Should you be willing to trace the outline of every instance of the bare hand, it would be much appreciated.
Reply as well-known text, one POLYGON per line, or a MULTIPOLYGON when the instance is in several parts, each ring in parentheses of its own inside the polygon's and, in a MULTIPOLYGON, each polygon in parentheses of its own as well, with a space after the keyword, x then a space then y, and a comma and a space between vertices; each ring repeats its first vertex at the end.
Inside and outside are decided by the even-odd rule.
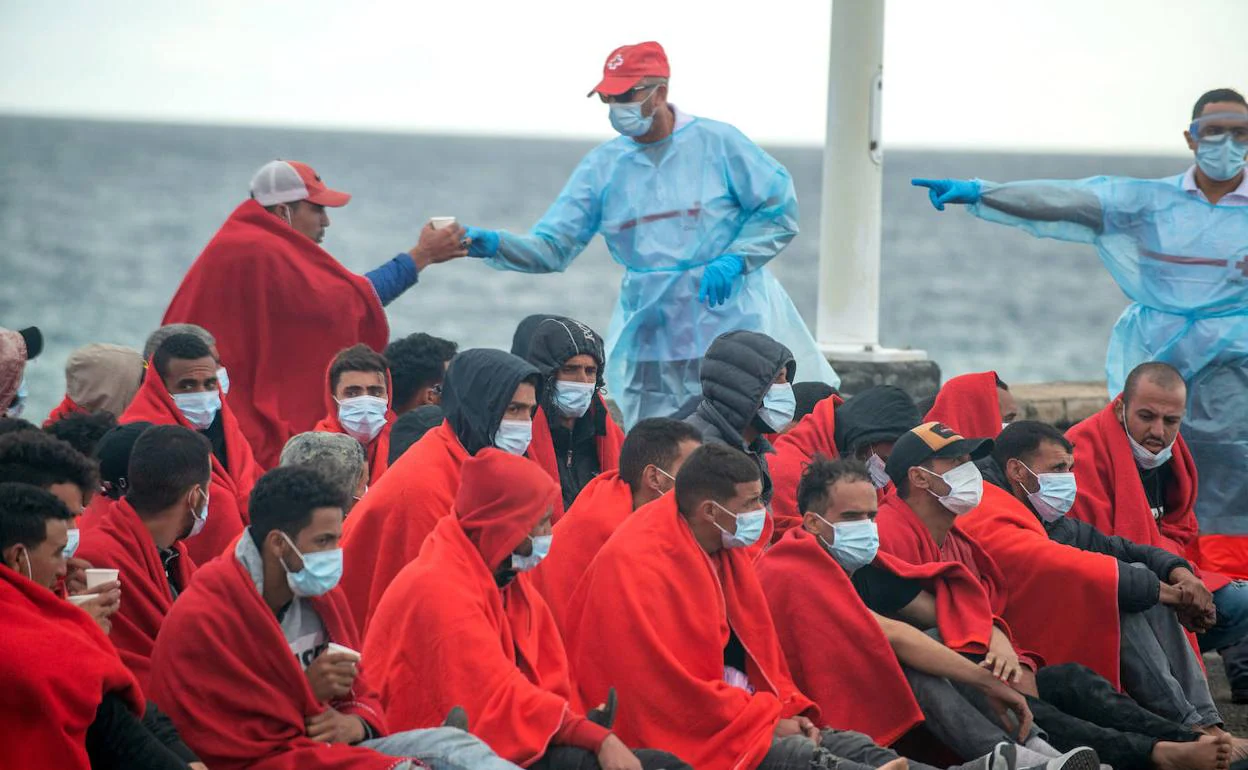
MULTIPOLYGON (((801 721, 803 717, 798 717, 778 720, 774 733, 775 738, 784 738, 797 735, 810 738, 801 721)), ((809 719, 804 720, 809 725, 809 719)), ((818 743, 817 737, 813 742, 818 743)))
POLYGON ((822 737, 820 729, 808 718, 800 715, 794 718, 804 735, 814 743, 819 746, 822 737))
POLYGON ((1206 613, 1215 610, 1214 599, 1212 594, 1200 579, 1195 576, 1191 571, 1184 568, 1177 568, 1170 573, 1172 585, 1180 590, 1185 603, 1206 613))
POLYGON ((356 675, 356 665, 350 656, 344 653, 332 653, 327 651, 321 653, 308 667, 305 674, 318 702, 325 703, 347 696, 351 691, 356 675))
POLYGON ((598 763, 603 770, 642 770, 642 765, 634 753, 618 738, 612 732, 602 743, 597 754, 598 763))
POLYGON ((1008 718, 1011 713, 1020 726, 1017 735, 1017 743, 1023 743, 1030 732, 1033 722, 1033 717, 1024 695, 994 679, 983 689, 989 706, 996 715, 998 723, 1008 731, 1011 726, 1008 718))
POLYGON ((200 762, 193 762, 188 764, 188 768, 191 770, 208 770, 207 766, 200 762))
POLYGON ((107 584, 113 588, 100 593, 98 589, 103 589, 108 586, 102 586, 92 589, 96 597, 78 606, 91 616, 106 635, 111 632, 111 622, 110 617, 117 612, 120 606, 121 592, 118 582, 107 584))
POLYGON ((67 560, 67 572, 65 580, 66 591, 71 595, 83 593, 87 592, 85 570, 94 567, 91 563, 83 559, 74 557, 67 560))
POLYGON ((457 223, 435 230, 430 222, 421 231, 418 244, 409 251, 416 265, 418 272, 430 264, 437 264, 468 256, 468 251, 461 243, 465 236, 465 229, 457 223))
POLYGON ((363 740, 366 734, 363 721, 358 717, 341 713, 331 707, 319 714, 305 719, 306 734, 311 740, 321 741, 332 744, 337 743, 355 744, 363 740))
POLYGON ((1009 640, 1001 630, 994 625, 989 645, 989 651, 980 665, 990 671, 997 679, 1008 684, 1013 684, 1019 682, 1021 675, 1021 666, 1017 654, 1009 640))

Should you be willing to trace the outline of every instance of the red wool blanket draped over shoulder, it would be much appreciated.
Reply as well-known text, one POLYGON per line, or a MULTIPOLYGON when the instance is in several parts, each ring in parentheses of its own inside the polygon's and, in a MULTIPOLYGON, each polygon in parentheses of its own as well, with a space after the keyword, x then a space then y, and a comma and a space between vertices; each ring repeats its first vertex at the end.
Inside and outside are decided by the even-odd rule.
MULTIPOLYGON (((187 551, 196 564, 204 564, 222 552, 249 522, 248 509, 250 492, 263 472, 257 463, 233 413, 230 402, 222 398, 220 418, 225 440, 228 471, 213 454, 210 488, 210 503, 208 519, 202 533, 186 541, 187 551)), ((150 422, 156 425, 176 425, 195 430, 181 413, 153 366, 148 366, 142 386, 120 420, 121 423, 150 422)))
POLYGON ((618 527, 633 513, 633 495, 627 484, 619 479, 618 471, 610 471, 599 475, 586 485, 564 517, 554 526, 550 553, 531 574, 531 582, 541 593, 561 630, 565 627, 566 608, 572 594, 589 564, 618 527))
MULTIPOLYGON (((364 748, 314 741, 306 736, 305 719, 322 712, 326 706, 318 702, 273 613, 261 597, 248 571, 232 552, 200 568, 190 589, 180 596, 164 624, 153 653, 150 696, 178 727, 182 738, 212 770, 381 770, 395 767, 399 760, 364 748)), ((311 600, 331 640, 356 650, 360 648, 345 602, 337 590, 311 600)), ((348 697, 327 704, 341 712, 362 717, 382 735, 387 731, 380 704, 366 678, 363 661, 348 697)))
MULTIPOLYGON (((557 482, 561 482, 558 463, 548 420, 544 412, 544 408, 540 407, 533 420, 533 431, 532 440, 527 455, 536 462, 557 482)), ((608 414, 606 418, 606 433, 595 438, 599 462, 600 473, 618 470, 620 450, 625 437, 623 431, 608 414)), ((558 502, 555 514, 555 524, 564 516, 562 497, 558 502)), ((607 408, 600 395, 598 399, 598 408, 606 412, 607 408)))
POLYGON ((942 386, 931 409, 924 418, 924 422, 938 421, 950 427, 954 432, 969 438, 994 438, 1002 431, 1002 418, 997 385, 998 377, 995 371, 962 375, 951 379, 942 386))
POLYGON ((237 405, 239 420, 263 468, 276 466, 283 444, 296 433, 310 430, 323 413, 323 399, 316 386, 335 353, 360 341, 379 351, 387 344, 389 331, 384 309, 367 278, 352 273, 318 245, 263 209, 254 199, 238 206, 188 271, 167 309, 163 323, 189 322, 205 327, 215 336, 221 358, 230 373, 232 402, 237 405))
MULTIPOLYGON (((131 505, 124 499, 109 504, 98 521, 83 530, 77 555, 98 568, 118 568, 123 586, 124 599, 118 611, 111 617, 112 627, 109 637, 120 653, 122 659, 139 680, 141 686, 147 687, 151 663, 150 659, 157 634, 174 603, 161 557, 149 532, 131 505)), ((179 541, 172 546, 180 554, 175 563, 179 582, 184 591, 189 585, 196 567, 187 553, 185 542, 179 541)))
POLYGON ((770 608, 778 636, 796 685, 819 706, 822 722, 838 729, 864 732, 880 745, 890 745, 923 720, 922 713, 896 657, 877 620, 861 600, 845 571, 808 532, 799 527, 790 529, 757 563, 758 576, 770 608))
POLYGON ((0 720, 7 736, 0 765, 15 768, 56 768, 60 770, 90 770, 85 744, 86 733, 105 694, 115 693, 123 697, 137 718, 144 712, 144 698, 132 673, 126 668, 108 639, 87 613, 9 568, 0 568, 0 682, 0 720))
POLYGON ((802 517, 797 505, 797 490, 802 472, 817 454, 835 460, 839 455, 835 441, 835 408, 844 402, 839 396, 834 395, 824 399, 789 432, 780 436, 774 443, 775 453, 768 457, 768 468, 773 484, 772 515, 774 522, 773 542, 777 542, 790 529, 801 525, 802 517))
POLYGON ((400 457, 389 472, 355 506, 345 523, 342 543, 344 551, 344 571, 341 584, 361 633, 365 633, 369 619, 386 589, 404 566, 416 558, 424 541, 441 518, 450 514, 460 482, 461 467, 469 456, 447 422, 430 431, 400 457))
MULTIPOLYGON (((1174 482, 1167 494, 1166 513, 1159 522, 1154 519, 1125 430, 1115 411, 1121 395, 1100 412, 1072 427, 1065 435, 1074 445, 1074 467, 1078 488, 1076 502, 1068 515, 1091 524, 1104 533, 1163 548, 1186 558, 1188 549, 1196 546, 1199 528, 1194 509, 1198 485, 1195 465, 1181 434, 1175 441, 1171 463, 1174 482)), ((1230 583, 1229 578, 1216 572, 1204 571, 1199 575, 1212 592, 1230 583)))
POLYGON ((676 506, 674 496, 668 495, 637 510, 616 532, 595 558, 574 594, 568 611, 567 646, 583 703, 602 703, 610 687, 616 687, 620 704, 615 731, 627 744, 670 751, 700 770, 725 770, 756 767, 770 747, 777 720, 805 713, 817 720, 817 707, 794 686, 750 555, 742 549, 724 549, 709 557, 698 544, 676 506), (752 694, 724 682, 724 649, 729 639, 730 623, 747 652, 747 675, 757 691, 752 694))
MULTIPOLYGON (((387 391, 387 402, 386 421, 379 434, 370 442, 365 447, 369 469, 369 486, 377 484, 388 467, 391 429, 397 416, 392 410, 393 387, 390 375, 388 371, 385 376, 387 391)), ((330 372, 328 367, 325 374, 326 389, 325 394, 325 415, 312 429, 317 432, 339 433, 347 435, 339 420, 338 413, 338 403, 335 399, 330 383, 330 372)))
POLYGON ((982 504, 958 520, 958 524, 999 566, 1010 591, 1003 614, 1019 643, 1039 653, 1050 664, 1076 662, 1087 666, 1119 688, 1118 561, 1111 556, 1084 551, 1050 540, 1040 521, 1025 505, 999 487, 985 483, 982 504), (1093 634, 1070 634, 1070 627, 1098 629, 1093 634))

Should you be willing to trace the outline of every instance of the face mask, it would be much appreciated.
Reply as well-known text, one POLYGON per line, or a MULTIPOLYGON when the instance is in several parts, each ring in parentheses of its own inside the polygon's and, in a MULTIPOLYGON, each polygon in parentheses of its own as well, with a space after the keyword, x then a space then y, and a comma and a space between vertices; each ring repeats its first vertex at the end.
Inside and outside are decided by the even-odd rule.
POLYGON ((495 447, 511 454, 519 456, 524 455, 528 448, 532 438, 532 422, 523 420, 502 420, 496 433, 494 440, 495 447))
POLYGON ((20 382, 13 401, 7 409, 6 414, 8 417, 19 418, 24 412, 28 395, 26 378, 24 373, 20 382))
POLYGON ((716 522, 711 521, 721 532, 721 540, 723 547, 728 549, 752 546, 757 543, 765 527, 767 513, 765 507, 753 511, 735 514, 716 502, 712 501, 714 505, 734 518, 737 522, 736 533, 730 533, 716 522))
POLYGON ((346 399, 338 402, 338 415, 339 421, 346 433, 365 445, 377 437, 386 424, 387 401, 382 398, 366 395, 346 399))
POLYGON ((758 414, 763 421, 776 432, 780 431, 792 421, 796 408, 796 403, 792 385, 787 383, 771 385, 764 397, 758 414))
POLYGON ((220 392, 215 390, 190 393, 177 393, 172 396, 175 403, 188 422, 198 430, 205 430, 210 427, 221 407, 220 392))
POLYGON ((1220 140, 1209 141, 1203 140, 1198 143, 1196 153, 1196 161, 1201 170, 1211 179, 1217 181, 1226 181, 1235 177, 1245 166, 1245 157, 1248 152, 1248 144, 1232 141, 1230 134, 1224 134, 1220 140))
POLYGON ((643 115, 643 105, 658 91, 656 86, 641 102, 623 103, 610 103, 609 108, 610 112, 609 117, 612 127, 621 134, 628 137, 641 137, 650 131, 654 119, 653 115, 647 117, 643 115))
POLYGON ((865 463, 872 482, 876 489, 883 489, 892 481, 885 470, 886 466, 885 461, 880 458, 878 454, 872 453, 865 463))
POLYGON ((304 568, 297 572, 292 572, 286 566, 284 560, 280 560, 283 568, 286 572, 288 585, 294 594, 299 597, 321 596, 327 593, 338 585, 343 571, 343 552, 341 548, 307 554, 300 553, 295 545, 285 533, 280 533, 303 560, 304 568))
POLYGON ((1028 499, 1037 513, 1043 521, 1051 523, 1063 517, 1073 506, 1077 493, 1077 484, 1075 474, 1070 472, 1037 474, 1024 463, 1023 467, 1037 479, 1040 488, 1035 492, 1027 492, 1028 499))
POLYGON ((204 500, 201 512, 197 515, 193 514, 193 522, 190 532, 187 537, 193 537, 201 533, 207 521, 209 510, 209 492, 203 490, 204 500))
POLYGON ((879 543, 878 530, 874 521, 864 520, 832 524, 822 517, 816 515, 819 520, 832 527, 835 533, 833 542, 829 543, 820 535, 819 540, 825 549, 847 572, 852 573, 873 561, 878 551, 879 543))
POLYGON ((73 558, 79 545, 80 539, 80 530, 76 528, 71 528, 67 530, 67 544, 63 550, 64 558, 68 559, 73 558))
POLYGON ((918 466, 920 470, 942 479, 950 488, 948 495, 940 496, 928 488, 928 492, 937 498, 944 507, 955 515, 963 515, 978 506, 982 498, 983 486, 983 478, 977 466, 972 462, 967 462, 941 475, 918 466))
POLYGON ((567 381, 556 381, 554 389, 554 402, 561 414, 567 417, 579 418, 587 412, 596 389, 595 383, 590 383, 567 381))
POLYGON ((1142 469, 1149 470, 1157 468, 1171 460, 1173 449, 1173 442, 1155 454, 1150 450, 1137 442, 1131 435, 1127 427, 1124 414, 1122 423, 1128 439, 1132 453, 1137 463, 1142 469))
POLYGON ((228 373, 225 367, 218 367, 216 373, 220 392, 224 394, 228 394, 230 387, 230 383, 228 373))
POLYGON ((518 572, 524 572, 534 569, 548 555, 553 539, 551 535, 543 535, 534 537, 529 535, 529 539, 532 544, 532 552, 527 556, 514 553, 511 556, 511 564, 513 569, 518 572))

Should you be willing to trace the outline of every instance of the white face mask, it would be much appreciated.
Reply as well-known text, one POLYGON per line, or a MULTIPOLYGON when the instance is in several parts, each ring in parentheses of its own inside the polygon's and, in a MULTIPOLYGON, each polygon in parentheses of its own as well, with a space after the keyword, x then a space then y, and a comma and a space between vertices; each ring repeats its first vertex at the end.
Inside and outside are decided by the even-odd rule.
POLYGON ((205 430, 210 427, 221 407, 220 393, 217 389, 199 392, 172 394, 173 400, 187 421, 198 430, 205 430))
POLYGON ((1172 457, 1174 441, 1158 452, 1154 453, 1136 441, 1131 435, 1127 427, 1124 410, 1122 423, 1130 445, 1132 453, 1138 465, 1145 470, 1155 469, 1168 462, 1172 457))
POLYGON ((883 489, 889 484, 891 480, 886 471, 886 464, 884 460, 880 458, 878 454, 872 453, 865 463, 870 477, 873 484, 876 489, 883 489))
POLYGON ((782 430, 792 421, 796 408, 796 402, 792 385, 787 383, 777 383, 770 386, 764 397, 758 414, 761 420, 774 431, 778 432, 782 430))
POLYGON ((592 398, 596 391, 596 384, 576 381, 556 381, 554 385, 553 401, 561 414, 567 417, 579 418, 586 414, 592 402, 592 398))
POLYGON ((219 391, 223 394, 228 394, 230 387, 230 383, 228 373, 225 367, 221 366, 216 371, 219 391))
POLYGON ((189 538, 200 534, 205 527, 209 512, 209 493, 207 488, 202 488, 204 499, 201 511, 198 515, 192 514, 193 520, 191 531, 187 537, 189 538))
POLYGON ((919 470, 942 479, 951 488, 947 495, 937 495, 930 487, 927 491, 939 500, 944 507, 955 515, 964 515, 978 506, 981 502, 983 490, 983 478, 977 466, 969 461, 941 475, 917 465, 919 470))
POLYGON ((527 420, 508 420, 504 419, 500 423, 494 439, 495 447, 516 456, 524 455, 530 445, 532 437, 532 422, 527 420))
POLYGON ((385 398, 364 395, 338 401, 338 419, 345 432, 366 446, 375 439, 386 425, 389 406, 385 398))

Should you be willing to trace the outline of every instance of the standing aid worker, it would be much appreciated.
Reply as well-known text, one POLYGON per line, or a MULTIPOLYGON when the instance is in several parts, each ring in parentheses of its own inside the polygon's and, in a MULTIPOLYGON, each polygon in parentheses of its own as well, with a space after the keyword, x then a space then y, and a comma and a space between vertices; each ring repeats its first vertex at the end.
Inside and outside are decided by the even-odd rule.
POLYGON ((602 80, 590 93, 609 105, 611 125, 622 135, 595 148, 584 158, 544 217, 526 234, 467 227, 470 256, 484 257, 493 268, 541 274, 565 270, 597 233, 601 233, 614 260, 627 268, 606 340, 607 380, 629 428, 643 418, 686 414, 701 395, 698 364, 712 340, 728 331, 746 329, 766 334, 792 350, 806 377, 840 385, 784 289, 765 266, 798 234, 798 207, 788 170, 731 125, 687 114, 668 101, 669 64, 663 48, 655 41, 619 47, 606 58, 602 80))

